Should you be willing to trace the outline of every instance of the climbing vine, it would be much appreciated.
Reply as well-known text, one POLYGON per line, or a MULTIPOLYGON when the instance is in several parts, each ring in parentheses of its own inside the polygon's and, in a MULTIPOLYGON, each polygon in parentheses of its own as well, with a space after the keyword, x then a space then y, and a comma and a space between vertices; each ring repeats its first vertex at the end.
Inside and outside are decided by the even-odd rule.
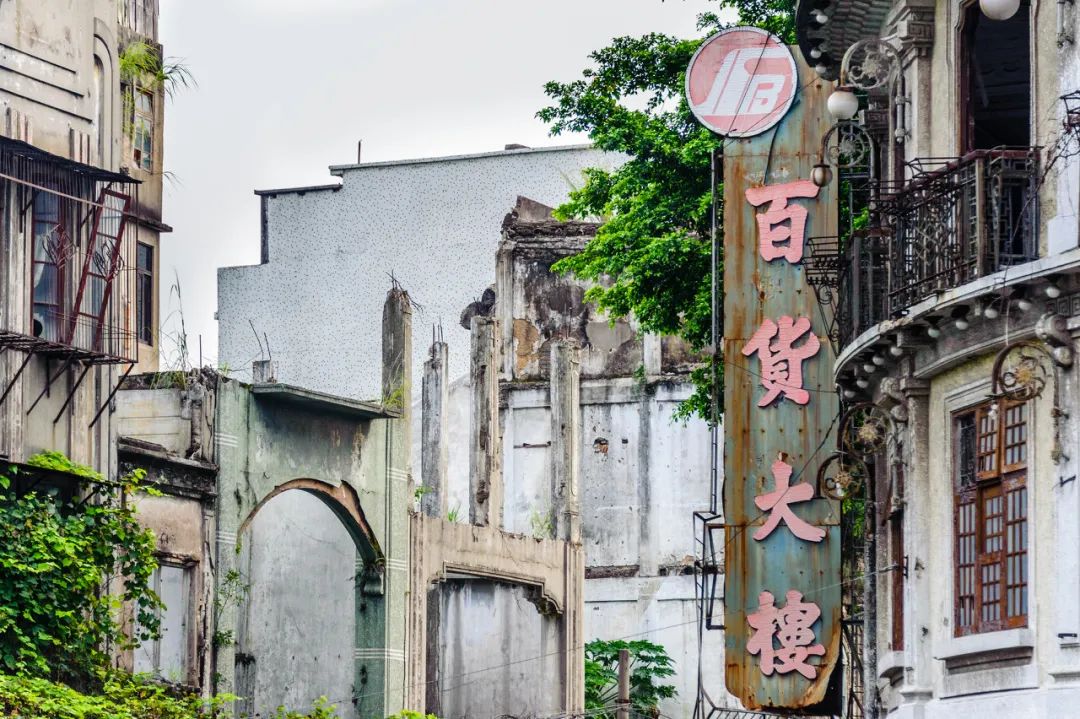
POLYGON ((90 468, 74 463, 58 452, 45 452, 29 459, 31 477, 23 477, 14 465, 0 476, 0 672, 21 676, 58 678, 78 682, 91 681, 108 662, 108 648, 132 648, 158 634, 160 600, 149 585, 157 565, 154 534, 139 526, 131 498, 134 493, 156 491, 143 484, 145 472, 140 470, 113 482, 90 468), (44 491, 42 479, 57 472, 76 477, 82 494, 65 501, 58 490, 44 491), (139 629, 137 637, 128 631, 122 612, 125 605, 133 610, 139 629))

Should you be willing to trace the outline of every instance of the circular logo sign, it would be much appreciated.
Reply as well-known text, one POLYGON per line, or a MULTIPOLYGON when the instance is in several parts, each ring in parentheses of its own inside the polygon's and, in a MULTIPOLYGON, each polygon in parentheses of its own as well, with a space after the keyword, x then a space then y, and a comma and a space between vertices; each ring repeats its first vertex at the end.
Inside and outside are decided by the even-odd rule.
POLYGON ((693 114, 704 125, 714 132, 727 137, 749 137, 765 132, 777 124, 789 110, 795 98, 798 72, 795 60, 790 51, 777 37, 766 31, 750 27, 738 27, 721 31, 704 42, 691 59, 686 76, 686 95, 693 114))

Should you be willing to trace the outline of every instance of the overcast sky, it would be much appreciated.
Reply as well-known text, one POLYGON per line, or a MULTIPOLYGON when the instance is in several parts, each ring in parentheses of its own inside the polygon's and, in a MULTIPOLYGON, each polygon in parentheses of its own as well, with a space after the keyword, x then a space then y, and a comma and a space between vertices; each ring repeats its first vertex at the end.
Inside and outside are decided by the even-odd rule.
MULTIPOLYGON (((177 296, 169 290, 179 276, 191 361, 197 363, 200 334, 206 362, 217 359, 216 267, 259 262, 259 213, 253 190, 332 182, 327 166, 355 162, 357 141, 363 138, 363 160, 378 161, 500 150, 507 142, 536 146, 587 141, 584 137, 551 138, 533 114, 546 103, 542 88, 545 81, 577 79, 590 53, 618 35, 639 35, 655 31, 686 37, 696 36, 695 15, 707 5, 703 0, 417 0, 162 0, 160 35, 167 56, 183 59, 199 86, 181 91, 166 107, 165 168, 175 179, 165 182, 165 221, 176 229, 162 240, 162 314, 167 334, 178 336, 177 296)), ((164 367, 176 367, 176 340, 163 338, 164 367)))

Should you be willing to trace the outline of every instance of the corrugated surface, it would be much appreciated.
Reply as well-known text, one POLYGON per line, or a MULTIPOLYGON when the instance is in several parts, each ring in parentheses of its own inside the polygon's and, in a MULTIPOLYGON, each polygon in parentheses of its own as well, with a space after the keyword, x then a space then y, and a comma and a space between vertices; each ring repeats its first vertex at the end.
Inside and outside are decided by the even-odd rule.
MULTIPOLYGON (((798 516, 828 532, 820 544, 797 539, 783 523, 762 542, 751 535, 766 520, 754 504, 755 497, 775 488, 770 466, 781 451, 795 470, 790 482, 814 482, 819 464, 829 453, 833 439, 824 437, 837 413, 838 403, 831 379, 834 358, 826 334, 826 324, 806 282, 804 268, 780 259, 768 263, 760 258, 755 208, 744 198, 747 188, 809 179, 821 139, 831 124, 824 105, 831 88, 806 67, 797 53, 802 88, 793 109, 773 132, 726 144, 724 165, 725 299, 725 469, 724 508, 727 525, 727 572, 725 576, 726 674, 728 688, 749 709, 806 707, 824 700, 829 677, 838 660, 840 641, 840 539, 838 502, 819 498, 791 506, 798 516), (782 609, 787 591, 796 590, 820 607, 823 615, 811 628, 827 654, 807 660, 819 669, 813 681, 796 672, 763 676, 759 657, 748 653, 745 646, 752 635, 746 616, 757 610, 761 591, 770 591, 782 609), (760 385, 758 356, 745 357, 741 350, 766 317, 775 321, 784 315, 809 318, 822 346, 817 355, 803 363, 804 387, 810 390, 810 401, 804 407, 784 398, 764 409, 756 406, 766 390, 760 385)), ((813 199, 790 200, 808 209, 806 237, 836 234, 835 183, 813 199)))

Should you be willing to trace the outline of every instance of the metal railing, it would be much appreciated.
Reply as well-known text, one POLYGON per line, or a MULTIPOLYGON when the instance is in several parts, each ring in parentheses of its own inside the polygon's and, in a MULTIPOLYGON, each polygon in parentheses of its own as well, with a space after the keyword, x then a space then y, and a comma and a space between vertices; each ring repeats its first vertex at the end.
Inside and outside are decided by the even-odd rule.
POLYGON ((910 165, 914 178, 892 191, 883 187, 876 206, 876 226, 852 233, 849 243, 839 249, 843 266, 839 280, 839 299, 845 307, 839 330, 841 347, 880 321, 905 315, 908 308, 928 297, 1011 266, 1038 258, 1038 218, 1039 156, 1036 148, 979 150, 954 160, 920 160, 910 165))

